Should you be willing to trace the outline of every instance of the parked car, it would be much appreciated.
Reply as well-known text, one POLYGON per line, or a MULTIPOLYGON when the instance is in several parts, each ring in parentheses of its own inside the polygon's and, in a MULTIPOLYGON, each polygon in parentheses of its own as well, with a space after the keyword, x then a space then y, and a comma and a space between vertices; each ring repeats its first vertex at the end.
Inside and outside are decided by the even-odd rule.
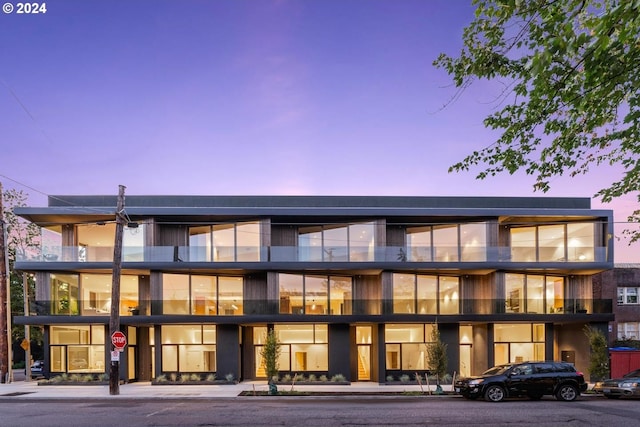
POLYGON ((637 369, 626 374, 622 378, 612 379, 608 379, 602 382, 601 389, 604 396, 611 399, 616 399, 625 396, 631 397, 634 396, 640 396, 640 369, 637 369))
POLYGON ((549 362, 534 362, 514 363, 496 366, 486 371, 482 375, 457 379, 454 385, 455 391, 468 399, 476 399, 480 397, 492 402, 499 402, 509 397, 527 396, 535 400, 541 399, 545 395, 555 396, 558 400, 573 401, 583 392, 587 390, 587 384, 584 379, 583 373, 576 370, 573 364, 565 362, 549 362))
POLYGON ((38 360, 34 361, 30 368, 31 378, 34 379, 45 376, 44 375, 44 361, 42 360, 38 360))

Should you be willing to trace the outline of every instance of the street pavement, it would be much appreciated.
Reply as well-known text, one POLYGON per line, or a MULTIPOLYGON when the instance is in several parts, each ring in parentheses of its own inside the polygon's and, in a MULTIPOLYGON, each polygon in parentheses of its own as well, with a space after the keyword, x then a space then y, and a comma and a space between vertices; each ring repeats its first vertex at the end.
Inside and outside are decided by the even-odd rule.
MULTIPOLYGON (((64 400, 85 399, 176 399, 189 398, 200 399, 223 398, 236 398, 243 392, 256 393, 269 391, 266 381, 249 381, 236 384, 178 385, 153 385, 149 382, 135 382, 119 385, 119 394, 111 396, 109 386, 104 384, 96 385, 91 384, 83 385, 39 385, 37 381, 18 380, 19 375, 14 375, 14 382, 0 384, 0 398, 23 399, 57 399, 64 400)), ((435 391, 435 385, 429 389, 426 385, 408 384, 389 385, 372 382, 354 382, 348 385, 336 385, 329 383, 323 383, 316 385, 278 385, 278 391, 317 392, 342 393, 356 396, 377 394, 382 395, 392 393, 411 393, 435 391)), ((451 386, 443 385, 444 392, 451 391, 451 386)))

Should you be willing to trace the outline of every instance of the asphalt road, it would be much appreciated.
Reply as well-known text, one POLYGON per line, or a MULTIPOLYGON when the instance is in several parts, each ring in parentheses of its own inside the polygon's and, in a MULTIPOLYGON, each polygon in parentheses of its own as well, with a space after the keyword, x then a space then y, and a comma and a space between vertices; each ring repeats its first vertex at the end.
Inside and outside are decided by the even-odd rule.
POLYGON ((416 426, 489 426, 493 427, 536 426, 552 427, 557 426, 640 426, 640 400, 608 400, 602 397, 582 397, 576 402, 561 402, 547 397, 540 401, 513 400, 496 404, 482 401, 468 401, 458 397, 354 397, 263 397, 243 397, 220 399, 126 400, 58 401, 28 400, 5 398, 0 399, 0 425, 17 427, 26 426, 138 426, 302 426, 306 427, 379 426, 411 427, 416 426))

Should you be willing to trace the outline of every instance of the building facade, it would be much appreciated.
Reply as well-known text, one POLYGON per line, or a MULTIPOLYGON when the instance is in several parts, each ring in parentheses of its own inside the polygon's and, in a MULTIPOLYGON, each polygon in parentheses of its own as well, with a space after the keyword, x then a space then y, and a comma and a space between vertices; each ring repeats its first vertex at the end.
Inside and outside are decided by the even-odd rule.
POLYGON ((610 343, 612 344, 616 341, 635 340, 640 340, 640 302, 637 295, 640 290, 640 264, 615 264, 613 269, 602 272, 593 277, 594 298, 610 298, 616 301, 612 308, 616 319, 610 323, 609 332, 610 343))
MULTIPOLYGON (((279 372, 321 376, 343 375, 349 381, 387 381, 430 371, 427 350, 435 327, 447 348, 449 373, 475 375, 496 364, 524 360, 567 360, 586 372, 590 352, 583 329, 587 324, 605 331, 612 318, 612 299, 593 299, 592 275, 613 268, 612 211, 591 209, 589 198, 569 198, 254 196, 127 196, 125 210, 128 223, 124 230, 119 314, 121 326, 129 341, 120 361, 124 381, 149 380, 165 375, 212 375, 243 380, 266 378, 260 354, 268 330, 275 330, 281 344, 279 372)), ((50 196, 48 206, 15 208, 17 214, 43 227, 40 249, 16 261, 16 269, 34 274, 38 288, 31 315, 15 317, 14 323, 43 326, 47 374, 103 373, 110 362, 111 343, 108 334, 115 234, 115 196, 50 196)))

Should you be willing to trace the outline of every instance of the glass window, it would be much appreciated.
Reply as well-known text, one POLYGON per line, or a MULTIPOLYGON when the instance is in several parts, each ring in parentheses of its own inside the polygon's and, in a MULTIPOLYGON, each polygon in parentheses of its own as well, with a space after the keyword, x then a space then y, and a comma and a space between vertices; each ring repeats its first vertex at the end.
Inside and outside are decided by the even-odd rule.
POLYGON ((505 275, 505 304, 507 313, 562 313, 564 304, 564 279, 561 277, 534 275, 512 274, 509 273, 505 275))
POLYGON ((189 297, 190 299, 189 279, 189 275, 179 274, 169 274, 165 273, 163 276, 163 314, 189 314, 190 310, 189 297))
POLYGON ((235 228, 234 224, 222 224, 218 225, 214 225, 212 228, 213 261, 235 261, 235 228))
POLYGON ((422 227, 417 227, 407 228, 407 245, 409 249, 408 261, 423 262, 428 262, 432 260, 431 249, 432 249, 431 226, 426 226, 422 227))
POLYGON ((526 304, 526 313, 545 313, 544 305, 545 299, 544 300, 545 293, 544 276, 526 275, 526 295, 527 299, 526 304))
POLYGON ((194 262, 210 261, 212 260, 211 227, 209 226, 202 226, 198 227, 189 227, 189 246, 190 260, 194 262))
POLYGON ((79 315, 79 276, 76 274, 50 274, 50 280, 51 292, 52 314, 71 315, 79 315))
POLYGON ((322 229, 319 225, 315 227, 311 227, 301 228, 299 231, 298 243, 300 256, 300 261, 310 261, 319 262, 323 260, 323 252, 322 229))
POLYGON ((324 261, 348 261, 348 230, 346 226, 342 225, 335 226, 324 226, 323 239, 324 261))
POLYGON ((418 314, 438 314, 438 280, 437 276, 425 276, 419 275, 417 278, 417 292, 418 314))
POLYGON ((545 356, 545 335, 544 324, 494 324, 494 365, 512 362, 520 363, 529 360, 544 360, 545 356))
POLYGON ((546 296, 547 311, 550 313, 564 313, 564 279, 561 277, 546 276, 546 296))
POLYGON ((429 345, 435 326, 432 324, 386 324, 385 329, 386 363, 386 370, 393 370, 400 369, 405 370, 425 370, 429 369, 427 355, 429 345))
POLYGON ((460 235, 461 255, 462 261, 485 261, 486 257, 487 235, 486 237, 487 227, 485 223, 473 223, 469 224, 460 224, 460 235))
MULTIPOLYGON (((112 275, 108 274, 82 274, 81 277, 82 315, 109 315, 111 310, 112 275)), ((120 304, 119 311, 120 315, 131 315, 133 310, 137 308, 139 304, 138 283, 138 276, 132 275, 122 275, 120 278, 120 304)))
POLYGON ((567 244, 568 248, 568 261, 586 261, 584 262, 594 261, 595 255, 594 256, 595 250, 594 246, 595 238, 595 227, 593 223, 581 223, 573 224, 567 224, 567 236, 568 240, 567 244))
POLYGON ((536 227, 519 227, 510 229, 511 247, 511 259, 515 262, 533 262, 537 261, 536 248, 537 248, 536 231, 536 227))
POLYGON ((375 227, 374 223, 351 224, 349 227, 349 261, 374 261, 374 243, 375 227))
POLYGON ((280 314, 351 314, 352 279, 348 277, 306 275, 298 275, 281 273, 278 275, 280 310, 280 314))
POLYGON ((439 276, 439 294, 440 314, 459 314, 459 279, 456 277, 439 276))
POLYGON ((412 342, 416 343, 425 342, 425 332, 423 324, 387 324, 385 327, 385 338, 386 342, 390 342, 405 343, 412 342))
POLYGON ((162 350, 162 367, 163 371, 196 372, 214 372, 216 369, 216 332, 215 325, 164 325, 161 330, 162 350))
POLYGON ((414 313, 415 309, 414 307, 416 299, 415 298, 415 276, 413 275, 400 274, 394 273, 393 276, 393 313, 414 313))
POLYGON ((96 372, 100 373, 104 372, 105 366, 105 327, 102 325, 74 325, 56 326, 52 325, 50 331, 51 357, 51 362, 52 372, 87 373, 91 373, 96 372))
POLYGON ((62 226, 52 226, 48 227, 44 227, 40 228, 41 232, 41 238, 42 256, 44 261, 56 261, 62 259, 63 248, 62 247, 62 226))
POLYGON ((640 324, 637 322, 620 322, 617 326, 617 339, 622 340, 626 340, 630 339, 633 340, 637 340, 639 336, 638 333, 640 324))
POLYGON ((618 305, 631 304, 638 304, 638 287, 617 287, 618 297, 618 305))
POLYGON ((256 222, 249 222, 247 223, 237 223, 236 232, 237 261, 260 261, 260 223, 256 222))
POLYGON ((561 225, 543 225, 538 227, 539 260, 540 261, 566 261, 565 252, 565 226, 560 224, 561 225))
POLYGON ((192 314, 199 315, 213 315, 217 314, 217 307, 216 276, 211 276, 191 275, 191 288, 192 314))
POLYGON ((453 261, 458 261, 458 249, 459 245, 458 240, 458 225, 438 225, 433 227, 433 242, 435 257, 435 261, 444 261, 448 262, 453 261))
POLYGON ((218 276, 218 314, 223 315, 238 315, 243 314, 243 279, 240 277, 230 277, 218 276))
POLYGON ((274 328, 281 346, 281 353, 279 361, 279 367, 281 371, 328 371, 328 325, 284 325, 275 325, 274 328))

